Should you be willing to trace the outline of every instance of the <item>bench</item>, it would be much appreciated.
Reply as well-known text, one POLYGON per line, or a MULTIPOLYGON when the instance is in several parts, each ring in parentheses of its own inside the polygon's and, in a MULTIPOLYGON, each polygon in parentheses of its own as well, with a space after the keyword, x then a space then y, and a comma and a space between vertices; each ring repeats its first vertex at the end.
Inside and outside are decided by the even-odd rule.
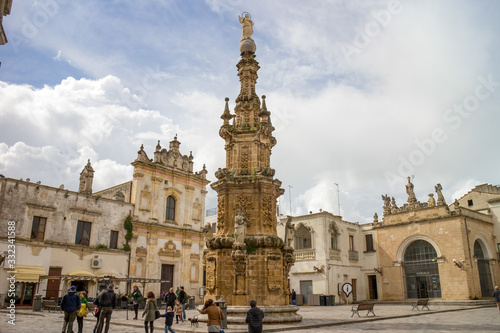
POLYGON ((419 306, 421 306, 421 310, 424 310, 422 309, 427 308, 427 310, 430 310, 428 306, 428 299, 419 299, 419 300, 411 305, 413 306, 412 310, 412 312, 415 308, 420 311, 419 306))
POLYGON ((355 306, 351 307, 353 308, 351 309, 352 313, 351 317, 353 317, 354 314, 357 314, 360 318, 359 311, 367 311, 366 317, 370 313, 372 313, 374 317, 375 315, 373 310, 374 306, 374 303, 359 303, 357 307, 355 306))
POLYGON ((55 300, 42 300, 42 310, 45 309, 47 309, 50 313, 50 310, 52 310, 61 312, 61 307, 58 305, 57 304, 55 300))

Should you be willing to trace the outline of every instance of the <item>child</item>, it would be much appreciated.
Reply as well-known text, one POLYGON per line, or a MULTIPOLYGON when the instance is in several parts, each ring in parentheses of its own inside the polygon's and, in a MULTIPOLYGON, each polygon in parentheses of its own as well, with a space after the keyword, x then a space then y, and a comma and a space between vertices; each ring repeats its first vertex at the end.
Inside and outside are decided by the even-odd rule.
POLYGON ((88 303, 86 297, 86 292, 81 290, 80 294, 81 304, 81 309, 78 311, 77 316, 78 329, 78 333, 82 333, 83 331, 83 317, 86 317, 88 312, 88 303))
POLYGON ((181 321, 181 322, 185 322, 184 321, 182 317, 182 306, 179 301, 180 300, 176 300, 175 303, 175 305, 173 311, 175 314, 176 320, 176 324, 180 323, 179 322, 179 317, 181 321))
POLYGON ((154 332, 154 321, 156 318, 155 314, 158 309, 155 301, 155 297, 154 293, 150 291, 147 295, 147 299, 144 311, 143 312, 142 317, 144 317, 145 332, 148 333, 148 324, 149 322, 150 329, 150 333, 154 332))
POLYGON ((170 333, 174 333, 176 332, 172 330, 171 326, 173 325, 174 311, 173 311, 171 306, 168 306, 167 308, 167 312, 164 314, 159 315, 162 317, 165 317, 165 333, 170 332, 170 333))

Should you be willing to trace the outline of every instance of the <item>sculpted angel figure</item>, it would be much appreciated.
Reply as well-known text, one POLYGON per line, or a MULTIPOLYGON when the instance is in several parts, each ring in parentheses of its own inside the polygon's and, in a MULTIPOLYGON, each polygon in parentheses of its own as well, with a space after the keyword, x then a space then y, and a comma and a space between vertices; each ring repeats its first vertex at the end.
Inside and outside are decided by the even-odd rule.
POLYGON ((292 217, 290 216, 288 216, 285 228, 285 238, 284 243, 285 241, 285 246, 290 247, 292 246, 292 244, 294 237, 294 230, 295 232, 294 226, 292 223, 292 217))
POLYGON ((416 202, 417 201, 416 198, 413 188, 414 188, 414 186, 411 182, 411 177, 407 177, 408 181, 408 183, 406 186, 406 191, 409 197, 408 198, 408 202, 411 204, 416 202))
POLYGON ((245 242, 246 230, 246 225, 248 221, 248 220, 242 212, 241 209, 237 209, 237 214, 235 218, 235 234, 234 232, 235 237, 235 241, 238 243, 243 243, 245 242))
POLYGON ((251 39, 251 35, 253 34, 253 22, 250 18, 250 16, 247 12, 243 17, 239 16, 239 21, 241 25, 242 29, 242 35, 241 42, 245 39, 251 39))

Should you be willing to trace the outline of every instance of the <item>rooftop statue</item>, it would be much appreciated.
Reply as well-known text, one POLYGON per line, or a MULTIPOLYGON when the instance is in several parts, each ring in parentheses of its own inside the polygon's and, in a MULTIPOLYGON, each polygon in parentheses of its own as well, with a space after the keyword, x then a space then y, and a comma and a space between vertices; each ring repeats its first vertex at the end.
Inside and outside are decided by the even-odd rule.
POLYGON ((246 39, 251 39, 251 35, 253 34, 253 27, 254 23, 251 19, 250 14, 246 13, 243 13, 244 17, 239 16, 239 21, 241 25, 242 29, 242 36, 241 41, 245 40, 246 39))

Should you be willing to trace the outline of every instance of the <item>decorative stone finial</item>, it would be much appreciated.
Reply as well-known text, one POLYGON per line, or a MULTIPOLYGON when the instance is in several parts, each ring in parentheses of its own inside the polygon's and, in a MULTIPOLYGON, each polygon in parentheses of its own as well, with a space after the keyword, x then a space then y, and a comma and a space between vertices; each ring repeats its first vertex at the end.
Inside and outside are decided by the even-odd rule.
POLYGON ((158 143, 156 147, 156 151, 160 151, 161 149, 160 140, 158 140, 158 143))

